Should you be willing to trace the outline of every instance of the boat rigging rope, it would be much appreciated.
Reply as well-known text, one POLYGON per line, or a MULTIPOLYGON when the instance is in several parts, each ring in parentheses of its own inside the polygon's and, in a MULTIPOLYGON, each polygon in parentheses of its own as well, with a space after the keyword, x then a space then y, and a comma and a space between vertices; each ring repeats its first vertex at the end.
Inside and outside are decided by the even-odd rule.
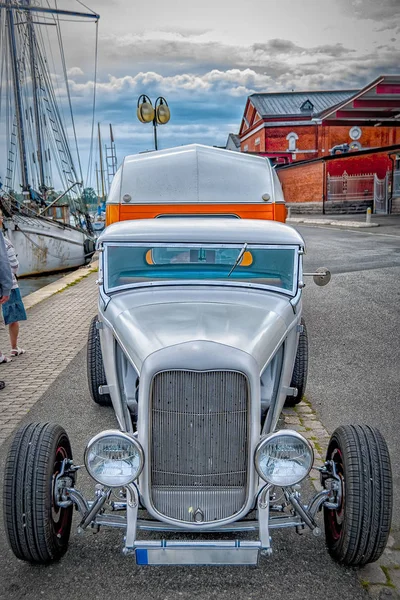
MULTIPOLYGON (((61 59, 65 82, 68 100, 73 131, 75 144, 78 163, 80 176, 80 181, 83 182, 83 178, 81 162, 77 138, 75 125, 75 121, 73 115, 69 83, 68 78, 65 58, 64 47, 61 34, 61 30, 58 15, 57 16, 57 34, 59 42, 61 59)), ((57 9, 57 0, 55 3, 57 9)))
MULTIPOLYGON (((2 89, 4 78, 3 74, 5 69, 6 55, 6 51, 2 51, 0 56, 1 56, 0 79, 0 122, 2 115, 2 100, 3 96, 2 89)), ((0 13, 0 48, 3 48, 3 43, 5 47, 6 42, 4 41, 6 36, 5 25, 5 19, 4 22, 4 29, 3 26, 3 20, 0 13)))
MULTIPOLYGON (((55 94, 58 100, 56 103, 60 108, 60 116, 63 128, 66 128, 66 122, 63 103, 61 99, 60 91, 58 86, 55 86, 55 94)), ((48 27, 44 28, 46 32, 47 42, 47 47, 50 52, 50 57, 51 57, 53 73, 57 73, 54 56, 52 48, 53 45, 50 40, 49 29, 48 27)), ((42 32, 42 28, 38 28, 38 32, 40 36, 41 40, 42 48, 42 54, 44 62, 50 71, 48 61, 46 57, 46 48, 42 32)), ((50 20, 51 18, 51 24, 57 27, 55 16, 51 14, 50 20)), ((51 7, 49 0, 46 0, 49 8, 51 7)))
POLYGON ((94 14, 96 14, 91 8, 86 5, 80 0, 76 0, 78 3, 88 10, 94 14))
MULTIPOLYGON (((63 114, 63 104, 60 100, 58 87, 54 88, 48 62, 46 56, 42 28, 35 28, 34 45, 36 52, 36 73, 31 73, 31 66, 27 60, 28 46, 28 29, 25 12, 21 4, 21 10, 16 11, 16 21, 18 26, 17 49, 19 56, 23 113, 27 135, 25 139, 29 174, 34 189, 39 179, 39 173, 31 99, 28 88, 29 78, 36 74, 39 83, 38 98, 41 113, 43 152, 42 158, 45 164, 45 179, 51 187, 51 171, 55 166, 61 182, 65 188, 77 180, 83 181, 82 164, 78 146, 77 131, 72 109, 72 102, 64 46, 61 35, 60 17, 42 17, 56 26, 57 36, 60 48, 60 54, 76 151, 79 175, 75 171, 74 162, 66 133, 65 118, 63 114)), ((9 71, 10 67, 4 47, 7 42, 5 11, 0 11, 0 72, 0 117, 5 113, 6 133, 9 149, 6 164, 4 185, 7 189, 12 190, 18 173, 17 155, 16 123, 12 123, 13 112, 10 92, 4 93, 5 82, 10 80, 9 71)), ((92 120, 90 150, 87 180, 91 173, 93 160, 94 132, 97 85, 98 59, 98 18, 96 20, 92 120)), ((55 63, 48 28, 45 28, 54 72, 56 74, 55 63)), ((70 197, 70 203, 75 210, 81 209, 79 198, 70 197)), ((95 15, 96 13, 79 0, 75 0, 95 15)), ((49 0, 44 1, 50 6, 49 0)), ((57 9, 57 0, 54 1, 57 9)))
POLYGON ((96 21, 95 47, 95 55, 94 76, 93 99, 92 114, 91 137, 89 157, 88 164, 86 180, 86 184, 89 186, 91 182, 91 176, 88 175, 92 173, 93 150, 94 132, 96 100, 97 76, 98 50, 98 21, 96 21))

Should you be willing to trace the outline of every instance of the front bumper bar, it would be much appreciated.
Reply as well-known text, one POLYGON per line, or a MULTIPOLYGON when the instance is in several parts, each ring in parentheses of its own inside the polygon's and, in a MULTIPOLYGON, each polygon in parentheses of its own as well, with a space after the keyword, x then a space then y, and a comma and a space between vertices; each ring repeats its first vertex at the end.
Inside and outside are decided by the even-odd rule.
MULTIPOLYGON (((79 491, 72 488, 64 489, 68 504, 73 502, 83 517, 77 531, 83 531, 88 527, 98 529, 102 526, 121 528, 125 531, 125 543, 123 553, 134 557, 138 565, 257 565, 261 554, 268 555, 272 554, 270 530, 281 528, 294 528, 302 529, 307 526, 318 536, 321 532, 314 519, 316 513, 323 504, 327 503, 330 494, 329 490, 323 490, 315 495, 307 507, 300 502, 299 494, 290 488, 283 493, 292 506, 292 514, 275 514, 279 507, 269 505, 269 485, 265 486, 257 498, 257 520, 247 520, 226 524, 209 529, 203 529, 198 533, 227 533, 254 532, 257 536, 257 540, 225 540, 217 539, 205 540, 150 540, 137 539, 137 531, 168 532, 184 533, 186 529, 155 521, 138 518, 139 497, 136 486, 129 484, 126 488, 126 502, 116 502, 114 510, 126 510, 126 516, 105 512, 105 502, 109 500, 111 489, 98 489, 95 502, 87 502, 79 491)), ((60 506, 67 503, 59 502, 60 506)), ((193 530, 185 532, 193 533, 193 530)))

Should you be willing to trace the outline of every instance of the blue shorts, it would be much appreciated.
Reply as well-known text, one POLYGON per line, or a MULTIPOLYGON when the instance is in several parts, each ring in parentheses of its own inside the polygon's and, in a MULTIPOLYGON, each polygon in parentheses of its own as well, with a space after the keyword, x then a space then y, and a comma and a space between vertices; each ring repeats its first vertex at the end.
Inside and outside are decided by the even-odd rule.
POLYGON ((21 296, 19 288, 11 289, 11 293, 9 299, 6 303, 2 304, 2 310, 5 326, 15 322, 26 320, 27 316, 21 296))

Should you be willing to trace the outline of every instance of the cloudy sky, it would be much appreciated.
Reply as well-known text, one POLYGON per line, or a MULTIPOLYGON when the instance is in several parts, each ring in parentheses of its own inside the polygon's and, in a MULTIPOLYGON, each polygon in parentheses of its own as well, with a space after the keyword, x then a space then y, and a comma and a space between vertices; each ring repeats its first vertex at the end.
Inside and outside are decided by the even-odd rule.
MULTIPOLYGON (((134 0, 85 0, 85 4, 100 15, 98 30, 97 120, 101 122, 106 137, 108 122, 113 124, 119 162, 124 155, 153 149, 152 126, 139 123, 136 117, 136 104, 139 94, 148 94, 153 100, 160 95, 166 96, 171 109, 171 122, 159 128, 159 147, 163 148, 194 142, 224 146, 229 132, 238 132, 247 96, 254 92, 359 88, 381 74, 400 72, 400 33, 399 0, 201 0, 153 0, 149 2, 134 0)), ((62 28, 73 104, 84 169, 87 165, 90 144, 96 24, 89 22, 82 23, 62 22, 62 28)), ((86 10, 78 0, 58 0, 58 8, 86 10)))

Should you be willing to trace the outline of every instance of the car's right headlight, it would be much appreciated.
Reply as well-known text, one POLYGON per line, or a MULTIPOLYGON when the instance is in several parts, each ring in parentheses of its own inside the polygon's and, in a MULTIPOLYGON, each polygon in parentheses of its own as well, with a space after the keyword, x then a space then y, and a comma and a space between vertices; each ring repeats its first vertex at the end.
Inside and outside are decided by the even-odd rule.
POLYGON ((142 448, 138 441, 130 434, 116 430, 108 430, 100 433, 93 437, 88 443, 85 453, 85 465, 92 478, 99 483, 109 487, 118 487, 125 486, 134 481, 139 475, 143 467, 144 461, 144 456, 142 448))
POLYGON ((295 485, 305 478, 310 471, 313 465, 313 450, 311 445, 308 440, 295 431, 289 430, 281 430, 265 437, 259 444, 256 450, 255 457, 255 466, 259 475, 263 480, 276 486, 282 487, 295 485))

